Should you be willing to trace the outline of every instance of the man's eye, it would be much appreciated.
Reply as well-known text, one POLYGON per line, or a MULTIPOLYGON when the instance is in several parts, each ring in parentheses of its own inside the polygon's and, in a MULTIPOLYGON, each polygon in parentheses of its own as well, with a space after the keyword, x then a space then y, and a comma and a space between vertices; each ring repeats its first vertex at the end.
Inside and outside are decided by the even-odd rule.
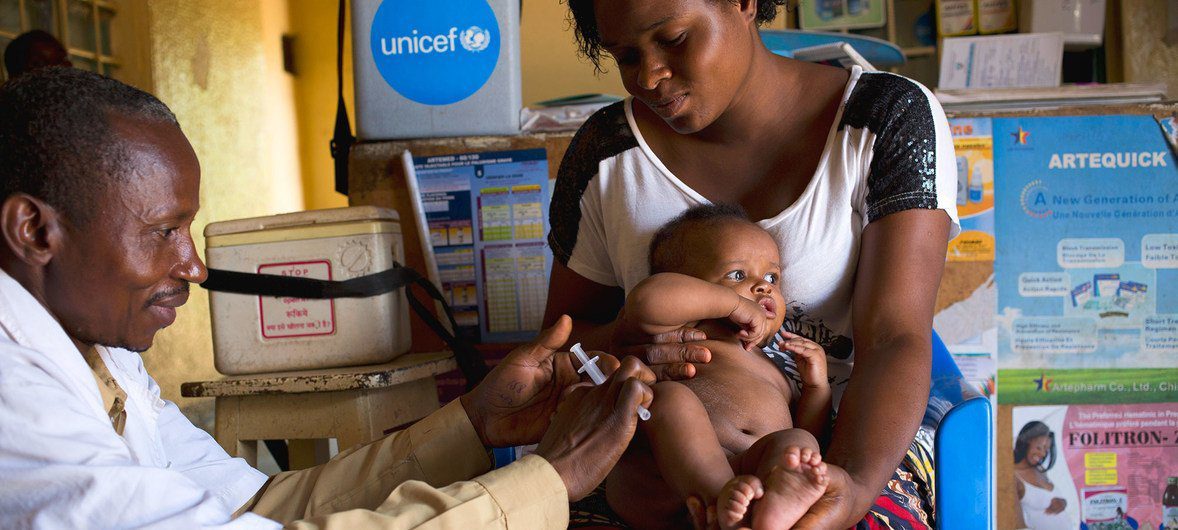
POLYGON ((775 273, 768 273, 763 277, 764 281, 774 285, 778 284, 779 276, 775 273))
POLYGON ((166 239, 171 237, 177 233, 178 228, 173 227, 171 228, 164 228, 158 231, 162 237, 166 239))
POLYGON ((729 272, 725 275, 725 279, 740 282, 745 280, 746 276, 744 270, 734 270, 729 272))

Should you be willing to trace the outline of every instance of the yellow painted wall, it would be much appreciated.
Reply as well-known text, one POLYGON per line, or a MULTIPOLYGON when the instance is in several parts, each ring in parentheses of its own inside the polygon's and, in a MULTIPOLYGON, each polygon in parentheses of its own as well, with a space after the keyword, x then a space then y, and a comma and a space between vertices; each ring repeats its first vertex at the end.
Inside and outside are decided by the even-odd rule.
MULTIPOLYGON (((147 3, 150 46, 152 91, 173 110, 200 159, 202 171, 201 208, 193 232, 203 256, 203 228, 212 221, 293 211, 303 209, 302 188, 299 181, 300 161, 298 157, 293 82, 282 69, 280 35, 288 29, 287 4, 282 0, 239 1, 229 0, 152 0, 147 3)), ((165 397, 177 402, 196 424, 211 430, 212 400, 195 400, 178 397, 181 382, 219 377, 214 370, 207 293, 194 287, 189 303, 180 309, 177 324, 157 335, 155 346, 144 355, 145 363, 162 388, 165 397)))
MULTIPOLYGON (((329 153, 329 142, 333 135, 337 96, 337 81, 336 60, 338 3, 333 1, 315 0, 289 0, 290 33, 294 38, 294 52, 296 72, 293 81, 298 120, 299 159, 301 164, 303 192, 307 209, 318 209, 347 206, 347 197, 334 191, 334 163, 329 153)), ((351 69, 350 21, 346 26, 344 58, 345 64, 345 78, 344 95, 351 119, 355 123, 351 69)))

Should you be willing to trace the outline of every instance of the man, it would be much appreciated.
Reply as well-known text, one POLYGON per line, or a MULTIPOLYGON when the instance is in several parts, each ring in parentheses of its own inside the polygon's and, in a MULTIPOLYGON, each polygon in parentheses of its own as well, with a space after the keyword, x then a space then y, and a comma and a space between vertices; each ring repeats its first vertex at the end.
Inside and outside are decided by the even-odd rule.
POLYGON ((473 391, 403 431, 341 454, 323 466, 268 478, 225 452, 205 433, 186 421, 174 404, 163 400, 137 353, 149 348, 157 331, 175 321, 176 308, 187 301, 189 286, 207 277, 189 232, 199 206, 199 163, 169 109, 149 94, 95 74, 64 68, 47 68, 18 77, 0 88, 0 330, 0 516, 0 528, 273 528, 282 523, 299 528, 368 528, 461 527, 562 528, 567 525, 567 500, 587 495, 617 461, 636 429, 636 406, 651 404, 653 373, 636 361, 605 358, 615 374, 599 388, 579 382, 568 355, 554 353, 566 340, 572 324, 567 318, 509 356, 473 391), (502 469, 490 471, 486 447, 538 442, 536 452, 502 469))
POLYGON ((8 44, 4 53, 5 65, 9 78, 14 78, 28 71, 51 66, 72 66, 66 49, 54 36, 44 30, 32 30, 18 36, 8 44))

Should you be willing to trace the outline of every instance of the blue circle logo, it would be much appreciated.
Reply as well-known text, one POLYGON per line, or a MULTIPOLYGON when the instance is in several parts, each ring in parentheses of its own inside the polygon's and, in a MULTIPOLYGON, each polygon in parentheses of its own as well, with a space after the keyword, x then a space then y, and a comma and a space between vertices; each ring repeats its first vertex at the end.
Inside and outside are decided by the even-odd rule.
POLYGON ((370 45, 377 68, 387 83, 398 93, 409 100, 428 105, 445 105, 458 102, 474 94, 487 82, 497 65, 501 40, 498 21, 487 0, 449 0, 442 2, 411 0, 385 0, 378 8, 371 27, 370 45))

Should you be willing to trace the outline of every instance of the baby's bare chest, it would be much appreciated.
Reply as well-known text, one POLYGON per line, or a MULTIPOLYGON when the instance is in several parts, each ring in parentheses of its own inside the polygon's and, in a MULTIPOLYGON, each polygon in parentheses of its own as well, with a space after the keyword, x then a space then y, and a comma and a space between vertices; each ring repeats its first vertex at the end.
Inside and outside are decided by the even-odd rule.
POLYGON ((698 396, 706 409, 722 445, 732 453, 739 453, 761 437, 772 432, 792 427, 790 408, 790 389, 783 376, 771 361, 758 352, 746 352, 733 345, 710 342, 707 346, 712 350, 712 362, 698 366, 696 377, 682 382, 698 396))

